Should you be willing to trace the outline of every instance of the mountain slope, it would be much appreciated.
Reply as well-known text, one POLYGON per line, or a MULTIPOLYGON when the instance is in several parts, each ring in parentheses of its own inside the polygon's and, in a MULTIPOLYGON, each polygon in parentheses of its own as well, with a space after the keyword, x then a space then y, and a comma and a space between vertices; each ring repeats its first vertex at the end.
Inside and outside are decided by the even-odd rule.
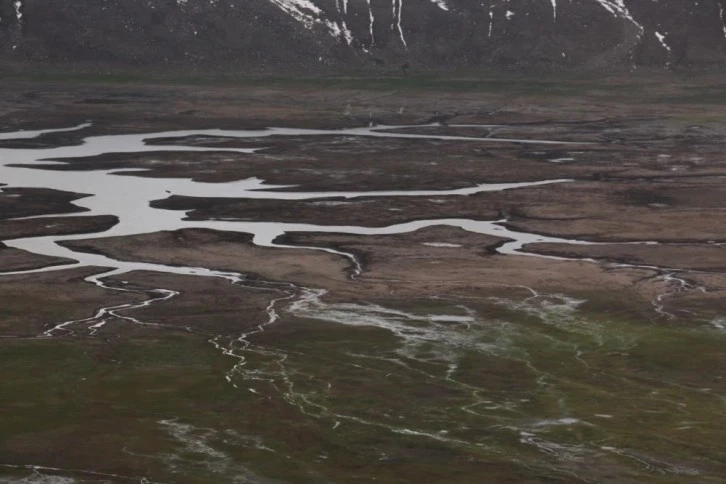
POLYGON ((720 68, 726 64, 726 0, 0 0, 0 60, 28 62, 79 62, 110 66, 148 66, 179 65, 237 71, 297 72, 415 70, 437 72, 478 69, 630 69, 641 66, 669 69, 720 68))

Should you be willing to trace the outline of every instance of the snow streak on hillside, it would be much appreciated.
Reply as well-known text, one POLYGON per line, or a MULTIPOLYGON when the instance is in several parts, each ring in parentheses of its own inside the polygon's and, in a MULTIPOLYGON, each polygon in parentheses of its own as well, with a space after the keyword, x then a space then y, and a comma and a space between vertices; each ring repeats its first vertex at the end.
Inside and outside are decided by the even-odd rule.
MULTIPOLYGON (((386 27, 394 34, 404 48, 408 48, 406 33, 408 29, 407 16, 411 9, 422 9, 421 3, 404 3, 404 0, 382 0, 390 2, 390 14, 383 19, 377 17, 371 0, 358 0, 367 8, 368 27, 366 32, 355 33, 348 26, 346 20, 354 15, 349 7, 350 0, 335 0, 336 10, 334 18, 324 9, 325 0, 268 0, 309 29, 321 26, 332 36, 351 46, 367 51, 369 47, 375 45, 375 37, 374 32, 377 22, 387 22, 386 27)), ((480 8, 486 10, 490 18, 488 37, 492 37, 492 24, 498 20, 494 17, 498 15, 505 21, 510 21, 516 14, 531 15, 526 10, 529 4, 518 0, 486 0, 479 3, 480 8)), ((632 25, 637 29, 638 40, 642 39, 646 29, 641 21, 634 17, 625 0, 582 0, 599 6, 612 16, 632 25)), ((457 0, 422 0, 437 8, 429 15, 463 15, 463 10, 458 9, 457 0)), ((552 21, 556 22, 558 18, 558 0, 550 0, 552 12, 552 21)), ((697 0, 693 8, 699 8, 697 0)), ((726 23, 723 28, 726 37, 726 23)), ((719 7, 723 12, 723 8, 719 2, 719 7)), ((573 8, 571 2, 568 7, 573 8)), ((415 29, 416 25, 409 26, 415 29)), ((465 5, 471 6, 471 2, 465 5)))
POLYGON ((717 67, 726 65, 726 0, 305 0, 73 0, 0 0, 0 60, 42 61, 50 59, 117 64, 237 65, 243 68, 314 70, 323 66, 329 69, 409 69, 447 72, 460 68, 582 68, 607 70, 617 67, 659 66, 665 68, 717 67))

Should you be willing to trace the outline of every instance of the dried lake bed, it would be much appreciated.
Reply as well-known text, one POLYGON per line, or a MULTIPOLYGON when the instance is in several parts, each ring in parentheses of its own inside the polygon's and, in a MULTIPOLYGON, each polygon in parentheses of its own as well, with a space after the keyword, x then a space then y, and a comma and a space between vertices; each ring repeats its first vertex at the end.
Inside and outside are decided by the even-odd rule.
POLYGON ((0 356, 4 373, 0 386, 0 481, 15 482, 619 482, 719 482, 726 477, 726 393, 725 216, 724 106, 691 97, 692 85, 667 88, 636 84, 628 91, 608 85, 576 85, 571 92, 376 90, 306 86, 250 87, 3 83, 0 111, 0 356))

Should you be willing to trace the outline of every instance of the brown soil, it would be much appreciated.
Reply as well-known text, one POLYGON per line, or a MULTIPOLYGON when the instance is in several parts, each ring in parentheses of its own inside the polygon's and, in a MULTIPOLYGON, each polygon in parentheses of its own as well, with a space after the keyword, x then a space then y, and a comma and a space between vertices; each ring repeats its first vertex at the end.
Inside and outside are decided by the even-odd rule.
POLYGON ((103 271, 98 268, 86 268, 19 275, 3 276, 2 289, 0 296, 0 325, 2 334, 9 337, 20 336, 36 336, 54 325, 64 321, 87 318, 92 316, 97 308, 103 305, 112 305, 135 301, 141 301, 147 298, 144 294, 110 292, 84 281, 85 277, 103 271))
POLYGON ((37 255, 21 250, 4 246, 4 244, 0 243, 0 266, 3 271, 20 271, 36 269, 52 265, 59 265, 74 262, 66 259, 37 255))
POLYGON ((82 209, 70 203, 86 195, 75 194, 46 189, 24 188, 3 188, 0 192, 0 220, 51 214, 63 214, 83 211, 82 209))
MULTIPOLYGON (((155 207, 188 211, 191 220, 223 219, 379 226, 426 218, 508 219, 510 227, 537 233, 605 242, 601 245, 532 244, 525 248, 533 254, 499 255, 495 250, 505 240, 439 225, 402 235, 364 236, 292 232, 276 241, 301 248, 256 248, 248 235, 196 229, 64 242, 76 251, 99 251, 114 258, 235 271, 248 276, 237 285, 221 279, 133 271, 105 281, 126 291, 112 291, 83 281, 103 268, 70 269, 1 277, 0 322, 4 375, 1 461, 99 471, 163 482, 220 482, 219 464, 226 476, 243 477, 246 467, 284 481, 323 480, 477 482, 486 474, 497 482, 571 482, 574 477, 597 482, 681 482, 680 468, 697 467, 705 480, 719 474, 723 352, 721 322, 726 285, 723 249, 726 201, 723 105, 661 101, 693 92, 691 86, 656 86, 645 97, 615 90, 561 96, 497 92, 359 91, 311 87, 272 88, 50 85, 0 82, 9 95, 0 97, 0 129, 66 127, 93 119, 90 129, 1 144, 18 147, 70 145, 91 134, 154 132, 176 129, 283 126, 328 127, 427 122, 509 124, 503 128, 426 127, 411 131, 593 142, 574 145, 522 145, 483 141, 467 143, 328 137, 244 140, 186 138, 180 144, 266 147, 254 155, 179 153, 110 155, 52 166, 64 170, 143 168, 152 171, 123 175, 185 177, 212 182, 258 177, 295 191, 453 189, 484 183, 568 178, 572 182, 468 196, 330 198, 296 202, 172 197, 154 202, 155 207), (477 314, 471 328, 488 350, 453 347, 468 328, 452 321, 423 322, 442 339, 423 341, 414 360, 398 336, 379 327, 295 315, 285 301, 273 307, 280 319, 254 338, 243 335, 269 320, 271 300, 305 292, 301 287, 325 290, 325 304, 358 305, 343 315, 363 318, 370 305, 405 314, 477 314), (173 299, 121 312, 94 333, 84 323, 50 338, 39 337, 56 323, 92 317, 100 308, 158 298, 157 287, 179 292, 173 299), (307 401, 379 421, 430 431, 433 439, 332 418, 307 401), (228 382, 225 377, 237 360, 210 343, 216 340, 246 356, 248 366, 228 382), (353 279, 348 258, 301 246, 333 249, 354 254, 363 266, 363 274, 353 279), (585 299, 574 319, 550 309, 567 298, 585 299), (183 441, 158 423, 163 419, 195 426, 183 441), (560 417, 583 418, 576 426, 549 425, 560 417), (446 440, 448 435, 484 445, 464 446, 446 440), (456 351, 458 368, 446 366, 447 351, 456 351), (596 262, 541 257, 547 255, 602 259, 596 262), (526 429, 544 448, 523 443, 526 429), (603 443, 633 454, 606 453, 603 443), (663 266, 658 268, 627 268, 622 263, 663 266), (630 241, 661 241, 662 245, 623 244, 630 241)), ((0 192, 0 239, 102 231, 117 222, 110 216, 11 220, 17 217, 74 212, 78 194, 14 188, 0 192)), ((1 270, 36 268, 62 262, 4 247, 0 251, 1 270)), ((0 475, 35 478, 29 469, 2 469, 0 475)), ((57 471, 57 475, 93 479, 104 477, 57 471)), ((414 316, 407 329, 420 329, 414 316)))
POLYGON ((6 240, 30 237, 71 234, 93 233, 107 230, 114 226, 118 221, 117 217, 101 215, 102 216, 76 217, 52 217, 35 219, 15 220, 0 220, 0 240, 6 240))

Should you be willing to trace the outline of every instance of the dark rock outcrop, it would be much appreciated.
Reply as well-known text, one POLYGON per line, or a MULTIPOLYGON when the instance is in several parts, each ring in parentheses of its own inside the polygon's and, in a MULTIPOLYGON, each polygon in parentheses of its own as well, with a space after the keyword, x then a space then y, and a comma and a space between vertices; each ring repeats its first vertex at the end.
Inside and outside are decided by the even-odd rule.
POLYGON ((416 72, 436 73, 493 70, 627 70, 640 67, 677 70, 722 68, 726 63, 726 0, 0 0, 0 64, 78 64, 107 67, 196 68, 235 73, 416 72))

